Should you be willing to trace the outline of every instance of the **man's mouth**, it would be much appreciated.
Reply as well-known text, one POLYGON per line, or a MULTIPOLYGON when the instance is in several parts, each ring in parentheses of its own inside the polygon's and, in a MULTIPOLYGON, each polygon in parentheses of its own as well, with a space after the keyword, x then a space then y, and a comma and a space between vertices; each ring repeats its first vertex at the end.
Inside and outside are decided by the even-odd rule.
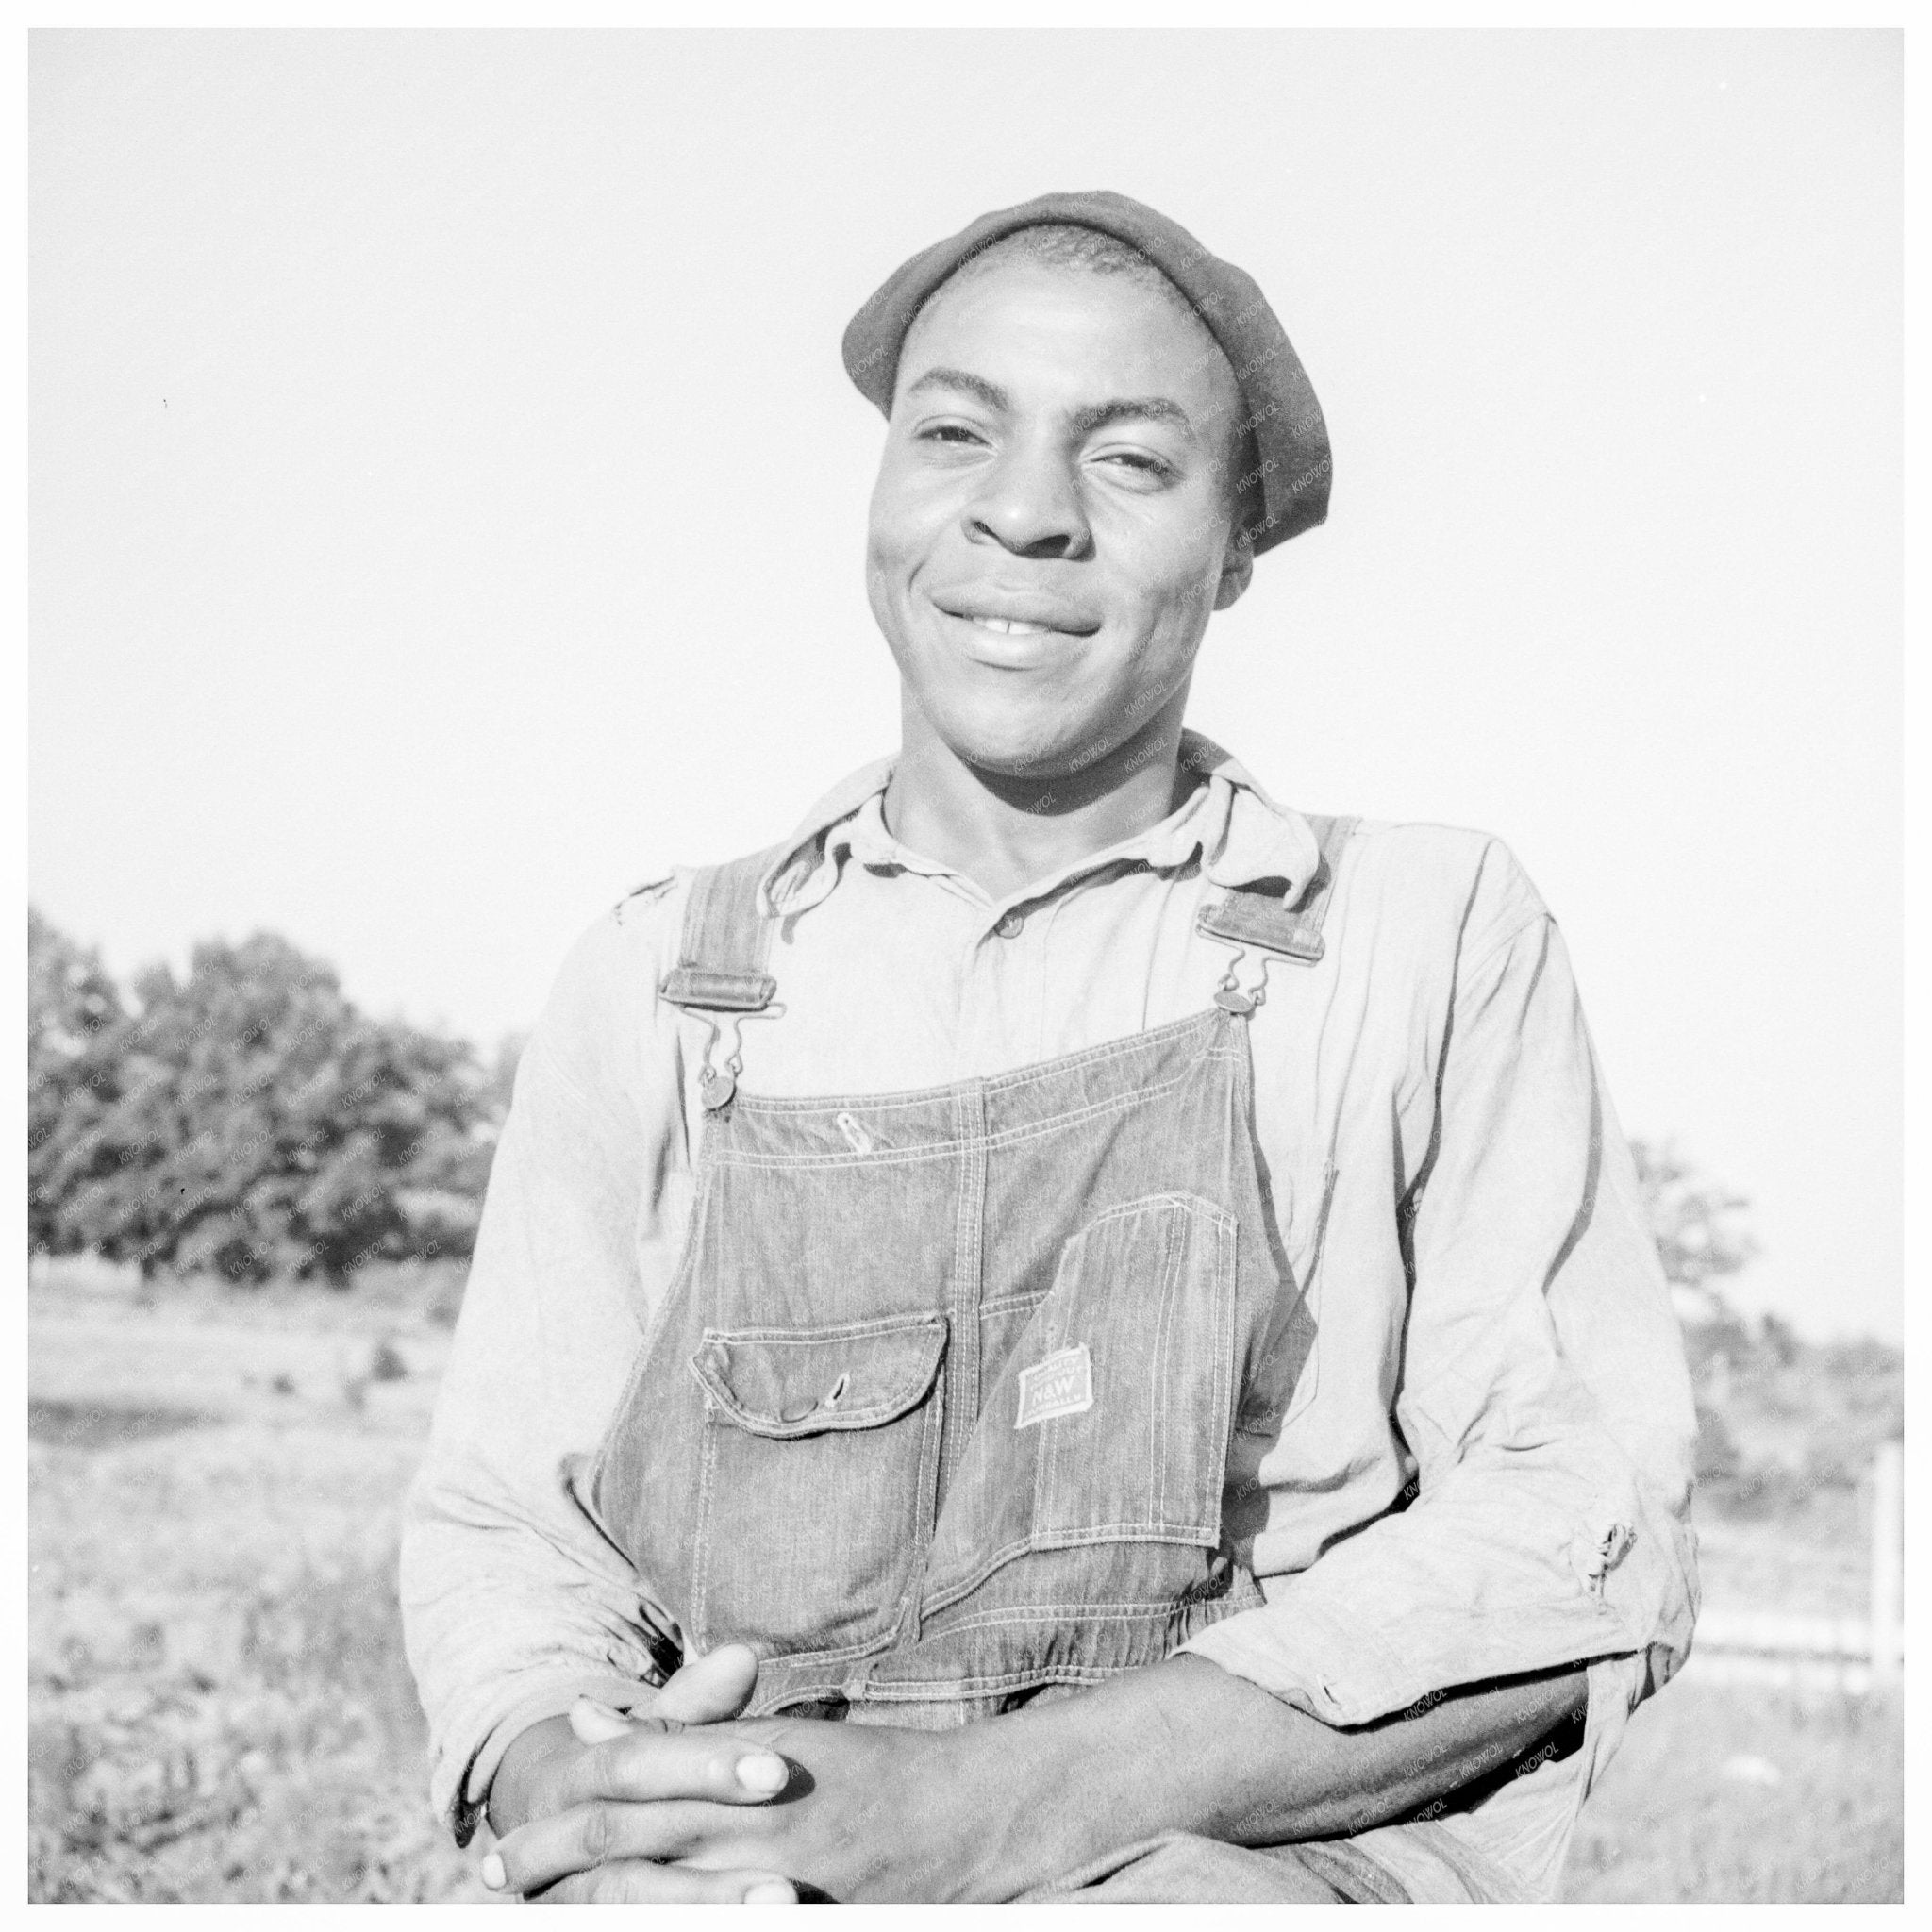
POLYGON ((1055 627, 1047 625, 989 617, 973 617, 968 620, 979 627, 1003 635, 1041 635, 1051 633, 1055 627))
POLYGON ((976 598, 955 603, 940 602, 938 608, 946 615, 996 636, 1088 638, 1102 628, 1098 618, 1079 609, 1055 606, 1036 597, 999 600, 1006 608, 991 607, 976 598))

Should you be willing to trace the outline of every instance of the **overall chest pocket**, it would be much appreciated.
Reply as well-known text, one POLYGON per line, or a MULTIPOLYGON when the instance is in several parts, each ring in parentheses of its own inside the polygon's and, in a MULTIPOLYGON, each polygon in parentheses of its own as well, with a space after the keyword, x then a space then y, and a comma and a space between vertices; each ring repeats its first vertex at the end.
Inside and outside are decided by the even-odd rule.
POLYGON ((967 1593, 994 1570, 1027 1552, 1103 1544, 1144 1544, 1144 1561, 1107 1565, 1115 1589, 1129 1575, 1136 1599, 1155 1600, 1189 1588, 1220 1541, 1222 1497, 1236 1392, 1236 1221, 1211 1201, 1165 1193, 1125 1204, 1096 1218, 1064 1244, 1052 1286, 988 1374, 973 1438, 937 1528, 924 1607, 929 1613, 967 1593))
POLYGON ((862 1650, 891 1633, 902 1613, 935 1477, 942 1399, 934 1389, 948 1336, 943 1315, 925 1312, 812 1329, 707 1330, 690 1366, 704 1392, 704 1443, 695 1548, 692 1622, 701 1649, 734 1641, 752 1642, 765 1654, 862 1650))

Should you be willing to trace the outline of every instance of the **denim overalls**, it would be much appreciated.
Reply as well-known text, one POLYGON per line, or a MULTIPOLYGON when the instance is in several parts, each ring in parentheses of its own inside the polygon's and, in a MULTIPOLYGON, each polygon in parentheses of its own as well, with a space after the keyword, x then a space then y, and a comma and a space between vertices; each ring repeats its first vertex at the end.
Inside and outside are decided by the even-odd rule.
MULTIPOLYGON (((753 1716, 786 1710, 937 1729, 1159 1661, 1205 1624, 1263 1602, 1222 1527, 1230 1440, 1243 1429, 1272 1437, 1307 1357, 1313 1328, 1280 1245, 1253 1135, 1247 1019, 1265 979, 1243 991, 1232 967, 1194 1017, 1004 1074, 920 1091, 774 1099, 739 1089, 735 1016, 770 1008, 778 991, 766 967, 772 923, 758 893, 773 853, 698 873, 664 998, 713 1022, 691 1227, 683 1257, 589 1476, 591 1510, 677 1624, 688 1653, 743 1641, 762 1657, 753 1716), (734 1043, 716 1066, 721 1023, 734 1043)), ((1204 904, 1199 929, 1290 972, 1317 960, 1335 867, 1356 821, 1315 821, 1323 862, 1295 903, 1241 888, 1204 904)))

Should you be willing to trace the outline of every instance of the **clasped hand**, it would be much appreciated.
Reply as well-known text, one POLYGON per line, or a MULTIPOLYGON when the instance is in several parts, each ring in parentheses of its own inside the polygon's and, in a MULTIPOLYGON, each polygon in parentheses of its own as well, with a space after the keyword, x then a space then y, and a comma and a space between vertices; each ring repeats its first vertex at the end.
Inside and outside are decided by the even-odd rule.
POLYGON ((493 1796, 492 1817, 514 1824, 482 1865, 486 1884, 545 1902, 795 1902, 802 1884, 834 1899, 950 1896, 959 1881, 948 1865, 964 1847, 921 1827, 918 1793, 928 1789, 943 1740, 931 1734, 805 1719, 738 1720, 757 1683, 757 1654, 730 1644, 681 1669, 633 1716, 581 1699, 566 1720, 553 1720, 518 1740, 498 1776, 514 1771, 508 1820, 493 1796))

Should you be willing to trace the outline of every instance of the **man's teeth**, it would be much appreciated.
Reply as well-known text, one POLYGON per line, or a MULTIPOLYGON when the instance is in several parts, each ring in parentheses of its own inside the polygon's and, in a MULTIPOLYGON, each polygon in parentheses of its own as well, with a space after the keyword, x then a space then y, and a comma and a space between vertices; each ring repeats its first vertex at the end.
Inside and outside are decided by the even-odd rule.
POLYGON ((1012 635, 1024 635, 1044 634, 1053 627, 1044 625, 989 617, 974 617, 971 621, 981 627, 1002 634, 1012 635))

